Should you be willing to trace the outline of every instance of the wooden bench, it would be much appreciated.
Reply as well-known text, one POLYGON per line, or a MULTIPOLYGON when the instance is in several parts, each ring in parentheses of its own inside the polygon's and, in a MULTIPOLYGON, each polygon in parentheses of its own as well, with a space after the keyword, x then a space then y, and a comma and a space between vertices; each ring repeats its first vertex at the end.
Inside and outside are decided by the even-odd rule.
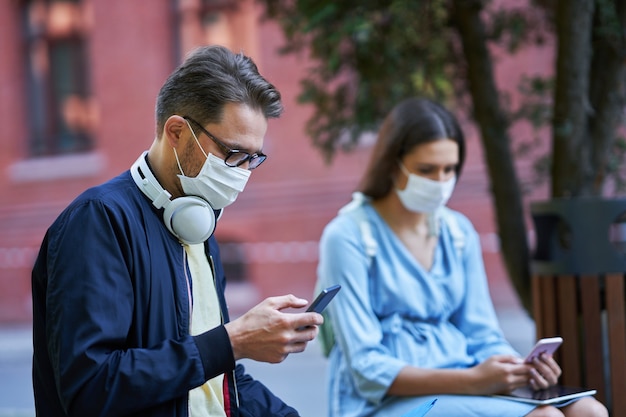
POLYGON ((619 242, 612 241, 615 237, 611 230, 618 226, 617 234, 624 234, 626 222, 626 199, 583 198, 556 200, 530 204, 537 237, 536 248, 532 265, 532 285, 533 317, 535 321, 537 338, 559 336, 563 337, 564 342, 555 355, 563 371, 561 384, 597 389, 597 398, 607 406, 611 415, 626 417, 626 254, 623 243, 626 236, 617 236, 619 242))
POLYGON ((532 280, 533 302, 533 314, 535 321, 537 339, 544 337, 561 336, 565 341, 555 355, 563 371, 561 381, 563 385, 579 386, 597 389, 597 398, 606 405, 614 416, 626 416, 626 330, 625 279, 624 274, 616 273, 602 276, 586 275, 577 276, 571 275, 533 275, 532 280))

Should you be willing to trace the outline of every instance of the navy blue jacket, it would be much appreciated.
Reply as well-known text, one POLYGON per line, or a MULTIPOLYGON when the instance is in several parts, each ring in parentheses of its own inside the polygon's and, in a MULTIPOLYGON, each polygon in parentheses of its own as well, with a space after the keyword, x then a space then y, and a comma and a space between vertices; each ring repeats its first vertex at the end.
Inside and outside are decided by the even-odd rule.
MULTIPOLYGON (((162 210, 157 210, 135 184, 127 171, 108 182, 86 191, 66 208, 47 231, 32 272, 33 324, 33 384, 37 416, 188 416, 188 392, 214 376, 224 373, 228 384, 227 398, 231 416, 298 416, 297 412, 278 399, 265 386, 246 375, 242 365, 236 365, 226 329, 221 326, 197 336, 189 336, 190 305, 187 277, 191 276, 187 266, 184 248, 162 223, 162 210)), ((205 250, 213 261, 217 290, 225 323, 229 320, 224 297, 225 279, 215 238, 211 237, 205 244, 205 250)))

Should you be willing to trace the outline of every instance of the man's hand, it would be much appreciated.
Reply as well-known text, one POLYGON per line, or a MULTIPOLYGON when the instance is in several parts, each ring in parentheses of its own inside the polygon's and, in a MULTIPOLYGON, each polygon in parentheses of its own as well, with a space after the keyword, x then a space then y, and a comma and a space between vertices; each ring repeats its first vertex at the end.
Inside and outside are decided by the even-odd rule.
POLYGON ((323 323, 322 315, 315 313, 285 313, 280 310, 288 308, 301 308, 307 305, 307 300, 301 299, 291 295, 285 295, 266 299, 239 318, 224 325, 230 338, 235 360, 247 358, 262 362, 277 363, 281 362, 290 354, 304 351, 307 343, 315 338, 319 330, 317 326, 323 323))

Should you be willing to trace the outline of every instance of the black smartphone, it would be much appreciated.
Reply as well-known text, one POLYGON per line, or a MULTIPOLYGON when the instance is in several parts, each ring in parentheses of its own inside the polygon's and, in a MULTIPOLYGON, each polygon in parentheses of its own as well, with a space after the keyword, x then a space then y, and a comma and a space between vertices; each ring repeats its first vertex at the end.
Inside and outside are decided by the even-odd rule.
POLYGON ((309 312, 316 312, 321 314, 322 312, 333 298, 338 292, 341 288, 341 286, 337 284, 324 289, 319 294, 313 302, 309 306, 306 311, 309 312))

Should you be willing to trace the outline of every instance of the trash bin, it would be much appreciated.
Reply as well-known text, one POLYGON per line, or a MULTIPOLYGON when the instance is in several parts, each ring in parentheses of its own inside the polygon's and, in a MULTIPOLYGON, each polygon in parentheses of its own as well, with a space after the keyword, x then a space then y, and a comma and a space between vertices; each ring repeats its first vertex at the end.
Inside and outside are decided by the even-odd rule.
POLYGON ((530 208, 536 235, 536 243, 531 265, 533 313, 537 338, 557 336, 563 337, 564 343, 555 355, 563 370, 561 384, 598 389, 597 398, 607 406, 611 415, 626 416, 626 316, 625 306, 626 242, 626 199, 590 198, 557 199, 532 203, 530 208))

